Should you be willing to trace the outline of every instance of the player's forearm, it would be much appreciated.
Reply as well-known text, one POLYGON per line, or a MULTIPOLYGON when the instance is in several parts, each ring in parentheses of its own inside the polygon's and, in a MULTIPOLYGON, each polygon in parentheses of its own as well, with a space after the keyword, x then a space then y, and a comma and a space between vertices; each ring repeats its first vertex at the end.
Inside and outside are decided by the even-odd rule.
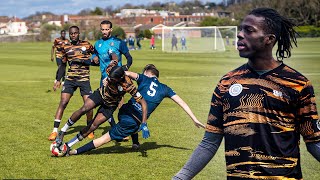
POLYGON ((60 81, 63 76, 65 75, 66 63, 61 63, 63 64, 59 65, 56 75, 56 80, 59 81, 60 81))
POLYGON ((127 64, 126 65, 128 69, 129 69, 132 64, 133 60, 132 61, 132 57, 128 51, 126 54, 123 55, 125 56, 127 60, 127 64))
POLYGON ((172 179, 177 180, 187 180, 191 179, 199 173, 209 162, 214 156, 219 147, 222 140, 223 136, 219 134, 210 133, 206 132, 204 138, 195 150, 188 161, 183 167, 172 179))
POLYGON ((193 113, 188 105, 177 95, 176 95, 171 98, 187 113, 194 122, 196 119, 195 115, 193 113))
POLYGON ((310 154, 316 159, 320 162, 320 141, 318 142, 310 143, 306 143, 307 149, 310 154))
POLYGON ((146 123, 147 121, 147 105, 146 101, 142 98, 139 102, 141 104, 142 110, 142 123, 146 123))
POLYGON ((125 71, 125 74, 131 78, 131 79, 136 80, 137 80, 138 76, 138 74, 134 72, 129 71, 125 71))

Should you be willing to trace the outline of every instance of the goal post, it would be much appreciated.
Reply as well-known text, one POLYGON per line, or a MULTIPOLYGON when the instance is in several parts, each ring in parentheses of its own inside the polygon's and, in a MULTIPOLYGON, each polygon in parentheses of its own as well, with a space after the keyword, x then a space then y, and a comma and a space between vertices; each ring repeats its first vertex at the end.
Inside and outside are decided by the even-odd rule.
POLYGON ((171 27, 165 26, 153 29, 154 32, 162 33, 156 36, 161 37, 162 43, 162 51, 167 52, 188 52, 192 53, 215 52, 223 52, 227 50, 236 48, 237 34, 237 26, 216 26, 194 27, 171 27))

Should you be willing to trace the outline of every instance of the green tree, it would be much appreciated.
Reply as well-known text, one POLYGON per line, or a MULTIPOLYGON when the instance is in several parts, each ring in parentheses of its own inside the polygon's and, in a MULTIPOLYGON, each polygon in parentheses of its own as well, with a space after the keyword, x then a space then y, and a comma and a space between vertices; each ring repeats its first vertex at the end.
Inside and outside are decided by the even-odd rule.
POLYGON ((144 37, 150 39, 153 33, 148 29, 144 30, 144 37))
POLYGON ((112 35, 117 37, 123 40, 124 39, 126 38, 126 34, 124 30, 120 27, 119 26, 115 26, 115 28, 114 26, 111 35, 112 33, 112 35))
POLYGON ((51 36, 52 32, 59 31, 60 29, 61 28, 55 25, 45 24, 43 24, 40 29, 41 29, 40 34, 40 40, 43 41, 51 41, 51 36))
POLYGON ((91 11, 91 14, 94 15, 103 15, 103 10, 101 8, 97 7, 96 6, 95 10, 91 11))

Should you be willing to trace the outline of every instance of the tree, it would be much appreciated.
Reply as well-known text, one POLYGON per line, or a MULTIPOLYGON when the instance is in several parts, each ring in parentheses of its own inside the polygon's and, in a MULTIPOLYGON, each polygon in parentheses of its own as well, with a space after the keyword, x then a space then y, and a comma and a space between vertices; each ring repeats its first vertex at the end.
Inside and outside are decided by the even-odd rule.
POLYGON ((98 7, 96 7, 95 10, 91 11, 91 14, 94 15, 103 15, 103 13, 104 13, 102 9, 98 7))
POLYGON ((44 24, 41 26, 40 39, 42 41, 51 41, 51 35, 53 31, 57 31, 60 30, 60 27, 56 26, 57 25, 44 24))
POLYGON ((120 27, 119 26, 115 26, 115 28, 114 26, 111 35, 112 33, 112 35, 117 37, 123 40, 124 39, 126 38, 126 34, 124 30, 120 27))
POLYGON ((148 29, 144 30, 144 37, 150 39, 153 33, 148 29))

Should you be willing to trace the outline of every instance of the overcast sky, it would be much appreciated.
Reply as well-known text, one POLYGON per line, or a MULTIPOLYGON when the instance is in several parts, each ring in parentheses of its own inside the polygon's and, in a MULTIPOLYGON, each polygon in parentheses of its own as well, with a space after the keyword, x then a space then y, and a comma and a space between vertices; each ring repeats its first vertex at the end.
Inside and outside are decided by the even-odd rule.
MULTIPOLYGON (((124 4, 129 3, 135 5, 143 4, 146 5, 150 4, 154 2, 175 2, 179 3, 184 0, 0 0, 0 16, 14 16, 22 18, 26 17, 37 12, 51 12, 55 14, 66 14, 64 13, 73 14, 77 14, 82 10, 87 8, 94 9, 95 7, 99 7, 104 8, 111 5, 115 8, 117 8, 124 4)), ((203 2, 213 2, 218 3, 223 0, 200 0, 203 2)))

